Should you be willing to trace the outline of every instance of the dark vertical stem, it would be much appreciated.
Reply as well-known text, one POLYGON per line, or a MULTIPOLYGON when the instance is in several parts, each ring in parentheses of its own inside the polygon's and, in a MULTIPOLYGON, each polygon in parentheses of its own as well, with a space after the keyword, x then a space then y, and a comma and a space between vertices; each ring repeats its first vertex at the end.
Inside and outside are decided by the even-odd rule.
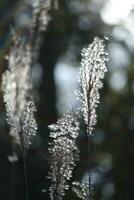
POLYGON ((26 160, 25 151, 23 148, 22 154, 23 160, 24 174, 25 190, 26 194, 26 200, 28 200, 29 199, 28 194, 28 189, 27 176, 27 171, 26 160))
POLYGON ((87 132, 88 142, 88 153, 89 167, 89 194, 90 200, 92 200, 92 193, 93 195, 92 191, 93 193, 92 188, 92 172, 91 174, 92 166, 93 155, 93 151, 92 147, 93 149, 92 138, 92 134, 90 130, 88 129, 90 128, 87 128, 87 132))
POLYGON ((92 200, 92 193, 93 195, 92 191, 93 193, 92 188, 92 173, 91 175, 92 166, 93 152, 92 147, 93 149, 92 140, 92 131, 90 127, 91 109, 90 111, 90 98, 89 100, 92 86, 90 84, 91 78, 90 76, 89 82, 89 86, 90 86, 87 91, 87 95, 88 109, 88 117, 87 128, 87 132, 88 148, 88 154, 89 166, 89 170, 88 168, 89 172, 89 194, 90 200, 92 200))
MULTIPOLYGON (((15 184, 16 186, 16 180, 15 182, 14 176, 16 175, 15 172, 16 172, 15 169, 16 166, 14 162, 11 162, 10 165, 10 181, 9 186, 10 190, 9 195, 9 199, 12 200, 16 199, 16 189, 15 184)), ((14 147, 13 142, 11 145, 12 153, 11 151, 12 155, 14 155, 15 150, 14 147)))
MULTIPOLYGON (((25 188, 26 200, 29 200, 28 191, 28 187, 27 176, 27 172, 26 157, 26 152, 24 142, 23 133, 22 135, 23 131, 21 130, 19 134, 20 138, 20 142, 22 153, 23 164, 24 172, 24 180, 25 188)), ((21 128, 22 127, 22 123, 20 123, 21 128)))

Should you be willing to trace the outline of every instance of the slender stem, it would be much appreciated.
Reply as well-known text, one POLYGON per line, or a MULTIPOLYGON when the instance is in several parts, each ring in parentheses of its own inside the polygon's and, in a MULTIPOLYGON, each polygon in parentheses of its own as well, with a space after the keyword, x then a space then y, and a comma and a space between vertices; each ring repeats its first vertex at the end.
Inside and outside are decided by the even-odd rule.
POLYGON ((93 191, 92 190, 92 172, 91 174, 92 166, 93 155, 93 151, 92 147, 93 149, 92 139, 92 135, 89 129, 90 128, 87 128, 87 132, 88 142, 88 153, 89 167, 89 196, 91 200, 92 200, 93 191))
POLYGON ((89 194, 90 200, 92 200, 93 193, 92 188, 92 176, 91 172, 92 168, 93 152, 92 137, 92 130, 90 128, 90 120, 91 116, 90 103, 90 98, 89 100, 92 86, 90 84, 91 80, 91 76, 90 75, 89 82, 89 88, 87 85, 88 90, 87 88, 87 94, 88 110, 88 117, 87 128, 87 132, 88 148, 88 152, 89 168, 89 194))
MULTIPOLYGON (((24 172, 24 178, 25 188, 26 200, 29 200, 28 191, 28 187, 27 176, 27 172, 26 157, 26 152, 24 142, 23 134, 22 133, 22 129, 19 134, 20 138, 21 147, 22 153, 23 164, 24 172)), ((22 124, 20 123, 21 128, 22 126, 22 124)))
POLYGON ((26 199, 27 200, 29 199, 28 194, 28 189, 27 176, 27 172, 26 159, 25 152, 24 148, 22 152, 23 156, 23 160, 24 172, 24 177, 25 185, 26 199))

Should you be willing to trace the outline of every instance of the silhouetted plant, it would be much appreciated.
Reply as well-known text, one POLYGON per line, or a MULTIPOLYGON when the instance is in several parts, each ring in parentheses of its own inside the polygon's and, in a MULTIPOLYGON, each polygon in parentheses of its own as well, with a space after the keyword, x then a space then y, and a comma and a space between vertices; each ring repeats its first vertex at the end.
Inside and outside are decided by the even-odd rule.
POLYGON ((32 88, 31 73, 31 68, 33 64, 37 61, 39 49, 41 42, 42 37, 41 33, 45 31, 47 27, 48 23, 50 19, 49 12, 52 6, 53 0, 35 0, 31 1, 29 0, 25 0, 21 2, 20 8, 22 6, 22 13, 20 11, 20 15, 26 10, 30 12, 27 20, 23 23, 18 23, 12 30, 12 42, 9 54, 6 58, 8 62, 8 68, 3 75, 2 80, 2 85, 4 100, 6 107, 7 120, 10 127, 10 135, 14 137, 22 150, 24 166, 25 181, 26 191, 26 199, 28 200, 27 176, 26 169, 26 165, 25 158, 27 149, 31 143, 31 138, 35 135, 37 130, 37 126, 36 121, 34 117, 35 107, 32 96, 31 92, 32 88))
POLYGON ((97 122, 97 118, 96 109, 99 103, 100 95, 99 91, 103 86, 103 82, 102 82, 104 78, 105 72, 107 72, 106 63, 108 60, 108 54, 105 50, 105 48, 104 41, 100 39, 96 36, 93 41, 88 47, 83 49, 81 54, 82 56, 80 71, 79 77, 81 90, 79 91, 75 91, 76 94, 81 103, 80 112, 82 113, 85 123, 87 127, 88 148, 89 164, 89 196, 91 200, 93 199, 93 193, 92 176, 91 171, 92 167, 93 145, 92 143, 93 131, 97 122))
MULTIPOLYGON (((50 200, 62 200, 65 192, 69 187, 68 181, 71 179, 73 170, 79 157, 79 151, 76 142, 80 128, 79 123, 79 118, 82 114, 85 123, 87 127, 88 151, 89 161, 89 182, 73 182, 73 189, 79 198, 87 200, 88 199, 93 199, 93 190, 91 170, 92 166, 92 141, 93 131, 97 121, 96 109, 98 105, 100 96, 99 91, 103 85, 103 80, 106 70, 106 63, 108 60, 108 56, 106 52, 103 40, 96 37, 90 45, 82 50, 82 58, 79 77, 81 90, 79 91, 75 91, 77 97, 80 101, 80 107, 75 115, 72 113, 67 113, 60 119, 56 123, 49 126, 51 139, 49 151, 50 155, 50 168, 49 177, 51 181, 50 192, 50 200)), ((23 2, 24 3, 24 7, 30 9, 31 13, 29 19, 29 23, 20 24, 19 28, 12 32, 12 42, 9 54, 6 58, 8 62, 8 68, 2 78, 2 86, 5 105, 6 106, 7 120, 10 127, 10 135, 14 137, 22 150, 23 157, 25 178, 26 194, 26 199, 28 200, 28 195, 27 178, 25 157, 27 149, 31 143, 32 138, 36 135, 37 129, 37 124, 34 117, 35 107, 32 95, 31 67, 37 60, 42 37, 42 32, 46 31, 47 26, 50 19, 49 12, 53 4, 57 6, 57 1, 47 0, 34 0, 32 1, 28 0, 23 2)))
MULTIPOLYGON (((82 113, 85 123, 87 127, 88 149, 89 163, 89 182, 85 184, 84 182, 80 183, 76 182, 72 183, 76 186, 80 187, 82 191, 74 189, 79 197, 82 199, 93 199, 93 190, 91 170, 92 166, 92 138, 93 133, 92 132, 95 126, 97 121, 97 117, 96 110, 100 97, 99 90, 103 85, 102 79, 103 80, 105 72, 107 71, 106 67, 106 63, 108 60, 108 55, 105 51, 103 40, 96 37, 93 41, 88 47, 83 49, 81 54, 82 58, 79 76, 81 91, 75 91, 77 97, 80 101, 81 104, 78 110, 78 116, 82 113), (86 191, 89 186, 89 193, 86 191)), ((52 186, 50 188, 50 196, 52 200, 56 200, 60 199, 61 200, 63 199, 62 194, 65 195, 64 191, 66 187, 63 183, 68 178, 68 174, 65 173, 68 166, 69 162, 66 162, 66 156, 68 152, 69 152, 69 156, 67 160, 71 160, 74 152, 75 151, 68 151, 68 148, 73 150, 72 143, 66 144, 69 136, 70 141, 74 142, 74 138, 76 140, 77 137, 72 137, 75 133, 74 125, 69 127, 71 118, 67 118, 59 120, 56 125, 50 126, 51 130, 50 138, 53 138, 53 143, 51 143, 52 146, 50 150, 51 156, 51 170, 50 177, 52 182, 52 186)), ((72 168, 70 172, 72 173, 72 168)))
POLYGON ((62 200, 66 190, 69 188, 68 181, 72 176, 72 172, 74 168, 75 164, 75 163, 78 159, 78 153, 79 153, 78 149, 76 145, 76 139, 78 136, 79 127, 79 123, 75 117, 72 114, 68 113, 62 118, 57 121, 57 124, 50 125, 49 127, 51 131, 50 134, 50 138, 52 138, 52 142, 50 144, 49 152, 51 157, 50 160, 50 169, 49 176, 51 180, 50 195, 51 200, 62 200))
POLYGON ((28 148, 30 143, 31 143, 31 138, 36 134, 37 126, 36 122, 34 118, 34 114, 35 108, 30 91, 32 87, 30 72, 31 72, 31 49, 29 45, 25 44, 24 45, 22 40, 21 42, 21 37, 19 40, 14 34, 13 40, 14 44, 11 48, 10 55, 9 53, 8 60, 8 69, 3 75, 2 80, 4 97, 4 101, 6 106, 7 120, 10 126, 10 135, 11 135, 16 138, 16 140, 19 144, 21 148, 21 149, 26 148, 28 148))

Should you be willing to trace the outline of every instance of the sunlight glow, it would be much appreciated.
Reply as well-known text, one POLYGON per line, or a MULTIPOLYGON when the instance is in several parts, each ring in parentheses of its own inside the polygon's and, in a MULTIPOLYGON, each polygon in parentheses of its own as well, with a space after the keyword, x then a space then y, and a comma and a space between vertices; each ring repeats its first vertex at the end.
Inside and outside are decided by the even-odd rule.
POLYGON ((108 0, 110 1, 106 1, 106 3, 102 9, 101 12, 101 17, 104 22, 111 25, 118 24, 120 23, 127 18, 131 11, 134 6, 134 1, 132 0, 108 0))
POLYGON ((62 114, 67 112, 68 111, 72 110, 72 109, 76 104, 76 100, 74 92, 75 89, 78 88, 78 83, 77 79, 78 73, 78 67, 74 66, 71 65, 71 64, 60 61, 56 65, 54 73, 56 85, 57 95, 57 108, 59 113, 62 114))

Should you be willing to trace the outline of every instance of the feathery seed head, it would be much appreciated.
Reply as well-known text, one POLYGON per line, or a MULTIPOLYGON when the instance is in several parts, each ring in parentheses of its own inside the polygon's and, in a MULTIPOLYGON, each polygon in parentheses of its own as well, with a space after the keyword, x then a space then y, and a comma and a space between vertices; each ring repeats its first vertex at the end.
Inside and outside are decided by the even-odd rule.
POLYGON ((52 183, 50 189, 50 196, 51 200, 55 199, 62 200, 66 190, 69 188, 68 181, 72 176, 72 172, 75 165, 75 161, 78 160, 78 156, 79 152, 77 147, 76 144, 76 139, 78 135, 79 128, 79 124, 75 118, 69 113, 63 116, 63 118, 59 119, 57 123, 49 126, 51 132, 50 133, 50 137, 53 139, 50 145, 49 151, 50 155, 50 167, 51 169, 49 173, 50 178, 52 183))
POLYGON ((81 91, 77 91, 76 94, 79 98, 81 102, 82 110, 81 108, 84 118, 85 122, 88 126, 88 129, 91 135, 92 131, 93 130, 97 120, 96 112, 96 108, 99 102, 100 95, 99 93, 99 89, 103 87, 102 79, 104 78, 105 72, 107 71, 106 64, 107 60, 108 62, 108 55, 105 51, 105 48, 103 40, 102 40, 97 37, 93 39, 93 41, 88 47, 83 49, 81 54, 82 56, 80 71, 79 77, 80 81, 81 91))

